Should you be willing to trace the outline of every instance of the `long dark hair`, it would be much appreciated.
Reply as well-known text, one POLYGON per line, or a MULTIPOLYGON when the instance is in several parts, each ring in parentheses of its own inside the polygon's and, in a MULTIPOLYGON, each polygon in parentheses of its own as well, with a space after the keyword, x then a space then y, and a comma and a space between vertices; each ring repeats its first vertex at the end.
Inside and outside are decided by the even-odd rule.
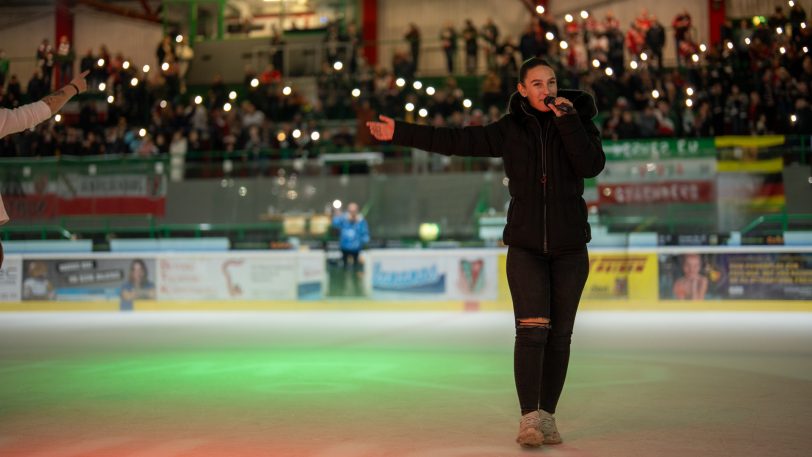
POLYGON ((146 283, 148 279, 148 271, 146 265, 144 261, 140 259, 134 259, 131 263, 130 267, 129 276, 129 280, 133 282, 133 274, 132 276, 133 269, 136 264, 140 265, 144 273, 144 277, 141 279, 142 283, 146 283))

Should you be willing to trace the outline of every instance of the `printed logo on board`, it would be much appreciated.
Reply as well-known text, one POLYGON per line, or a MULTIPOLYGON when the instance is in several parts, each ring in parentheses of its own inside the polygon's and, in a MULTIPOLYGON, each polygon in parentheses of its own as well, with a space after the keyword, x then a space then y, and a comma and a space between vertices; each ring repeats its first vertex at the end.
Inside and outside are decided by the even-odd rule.
POLYGON ((446 275, 439 272, 436 265, 432 265, 428 267, 417 268, 398 270, 384 270, 380 262, 375 262, 373 269, 372 282, 372 286, 373 290, 382 291, 391 291, 421 293, 443 293, 445 290, 445 285, 446 275))
POLYGON ((464 293, 476 293, 481 291, 485 288, 486 282, 486 278, 483 274, 484 264, 484 260, 482 258, 474 260, 461 259, 459 265, 459 273, 458 288, 464 293))
POLYGON ((617 258, 602 257, 591 261, 591 266, 595 273, 639 273, 644 271, 647 259, 646 257, 642 256, 640 257, 615 257, 617 258))

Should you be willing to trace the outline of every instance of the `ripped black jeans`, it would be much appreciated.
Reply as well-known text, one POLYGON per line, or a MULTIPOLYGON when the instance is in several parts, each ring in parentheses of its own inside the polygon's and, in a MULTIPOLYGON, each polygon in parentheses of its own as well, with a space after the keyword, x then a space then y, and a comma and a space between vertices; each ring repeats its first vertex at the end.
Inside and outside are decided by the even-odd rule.
POLYGON ((514 375, 522 414, 541 409, 550 413, 554 413, 563 388, 569 362, 571 338, 576 314, 580 299, 589 271, 589 261, 586 246, 581 250, 566 253, 545 255, 536 251, 509 246, 507 257, 506 271, 516 319, 516 339, 514 353, 514 375), (520 325, 520 320, 529 318, 549 318, 549 326, 530 326, 520 325))

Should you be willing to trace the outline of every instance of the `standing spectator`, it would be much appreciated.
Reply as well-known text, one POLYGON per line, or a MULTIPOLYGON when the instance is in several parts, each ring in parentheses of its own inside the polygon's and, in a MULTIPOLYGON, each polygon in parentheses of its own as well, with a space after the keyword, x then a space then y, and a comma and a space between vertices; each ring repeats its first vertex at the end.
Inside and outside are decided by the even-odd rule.
POLYGON ((658 20, 656 16, 651 16, 650 26, 645 35, 645 40, 646 48, 652 55, 652 59, 657 61, 657 72, 659 75, 662 71, 663 65, 663 50, 665 42, 665 30, 662 24, 658 20))
POLYGON ((414 63, 410 60, 406 51, 399 50, 393 53, 392 67, 395 77, 401 77, 407 80, 413 79, 414 75, 412 71, 414 67, 414 63))
POLYGON ((453 74, 455 65, 455 57, 457 49, 457 33, 453 26, 450 22, 446 22, 445 26, 441 31, 440 37, 446 60, 447 70, 448 74, 453 74))
POLYGON ((20 83, 16 75, 12 74, 9 80, 6 90, 6 103, 5 107, 14 108, 22 104, 22 91, 20 83))
POLYGON ((325 60, 331 65, 340 60, 340 54, 342 45, 340 42, 339 32, 337 23, 332 23, 327 27, 327 31, 323 40, 323 44, 325 51, 325 60))
POLYGON ((73 63, 75 56, 71 44, 66 35, 61 35, 56 54, 56 59, 58 63, 59 73, 59 81, 56 83, 60 86, 67 84, 73 77, 73 63))
POLYGON ((634 23, 640 31, 644 34, 648 31, 651 26, 653 22, 653 18, 649 14, 648 8, 642 8, 641 12, 635 19, 634 23))
POLYGON ((466 58, 465 65, 467 74, 471 75, 475 73, 477 68, 478 40, 478 31, 470 19, 467 19, 462 34, 465 45, 465 50, 466 58))
POLYGON ((173 159, 173 165, 175 160, 179 160, 182 164, 185 159, 185 156, 188 151, 188 141, 182 130, 179 129, 174 132, 171 142, 169 146, 169 152, 173 159))
POLYGON ((158 154, 159 150, 153 141, 151 134, 147 134, 141 141, 137 148, 135 153, 140 157, 148 158, 158 154))
POLYGON ((537 49, 535 41, 533 34, 533 23, 529 23, 526 28, 524 32, 519 39, 519 51, 521 56, 522 62, 530 58, 535 56, 537 53, 537 49))
POLYGON ((39 46, 36 53, 37 65, 41 72, 43 80, 45 83, 49 91, 51 87, 51 79, 54 62, 54 54, 52 46, 49 43, 49 39, 43 39, 42 43, 39 46))
POLYGON ((161 73, 165 81, 167 99, 174 102, 176 98, 180 95, 181 89, 181 79, 179 73, 179 68, 174 56, 167 56, 166 62, 168 65, 166 70, 161 69, 161 73))
POLYGON ((587 18, 585 27, 587 51, 588 51, 588 60, 590 63, 594 60, 598 60, 601 66, 605 65, 608 61, 609 41, 603 25, 591 15, 587 18))
POLYGON ((227 88, 220 74, 216 74, 210 87, 209 92, 210 107, 222 107, 227 100, 227 88))
POLYGON ((488 70, 494 70, 497 68, 496 57, 498 45, 499 31, 498 27, 496 26, 491 17, 489 17, 486 22, 481 31, 481 35, 483 39, 483 48, 485 53, 488 70))
POLYGON ((185 77, 189 67, 190 63, 194 57, 194 51, 192 47, 188 45, 188 41, 181 36, 181 42, 177 44, 175 49, 176 59, 177 73, 180 80, 180 87, 182 93, 186 91, 186 79, 185 77))
POLYGON ((775 6, 774 12, 770 16, 768 19, 768 25, 772 32, 775 32, 778 27, 782 28, 785 32, 788 20, 781 6, 775 6))
POLYGON ((675 137, 677 121, 669 103, 665 100, 661 99, 656 102, 656 108, 654 112, 654 115, 657 120, 657 136, 664 137, 675 137))
POLYGON ((617 140, 618 138, 617 128, 621 122, 622 110, 617 106, 612 108, 610 114, 604 121, 602 127, 601 135, 603 139, 613 140, 617 140))
POLYGON ((606 25, 606 34, 608 45, 607 63, 615 71, 618 76, 622 76, 624 69, 624 36, 618 25, 615 27, 616 21, 607 20, 606 25))
POLYGON ((632 59, 638 58, 642 51, 645 44, 645 37, 641 30, 638 28, 637 24, 632 22, 626 34, 625 41, 626 47, 632 59))
POLYGON ((268 63, 259 77, 259 82, 263 85, 268 85, 274 83, 281 83, 282 79, 282 74, 272 63, 268 63))
POLYGON ((47 94, 48 91, 45 82, 40 69, 36 69, 32 77, 29 81, 26 94, 27 94, 29 100, 32 101, 38 100, 47 94))
POLYGON ((348 68, 351 75, 355 75, 358 68, 358 56, 363 40, 361 33, 357 28, 354 22, 348 22, 347 29, 344 39, 346 44, 346 48, 348 64, 348 68))
POLYGON ((747 118, 748 128, 751 133, 756 133, 759 129, 759 123, 761 119, 766 117, 766 110, 762 103, 760 92, 754 90, 750 92, 749 103, 747 109, 747 118))
POLYGON ((739 21, 739 27, 733 31, 733 40, 737 53, 741 58, 745 58, 749 52, 749 48, 748 39, 751 44, 752 43, 753 31, 749 26, 749 22, 746 18, 739 21))
POLYGON ((92 53, 92 49, 88 49, 86 53, 80 61, 80 72, 86 72, 90 75, 89 79, 88 84, 92 86, 96 82, 94 79, 93 69, 96 64, 96 59, 92 53))
POLYGON ((255 108, 254 104, 249 101, 244 101, 242 104, 242 125, 246 128, 254 127, 261 128, 265 120, 265 116, 263 112, 255 108))
POLYGON ((581 26, 578 22, 573 20, 565 26, 566 40, 569 44, 566 50, 564 50, 566 65, 573 79, 572 84, 577 87, 579 83, 577 76, 588 70, 588 54, 585 41, 582 39, 581 30, 581 26))
POLYGON ((156 50, 156 55, 158 68, 160 68, 165 61, 166 63, 169 56, 175 57, 175 50, 172 41, 171 37, 169 35, 165 35, 162 39, 158 46, 156 50))
POLYGON ((506 104, 506 100, 502 98, 501 81, 496 72, 492 71, 488 71, 483 81, 481 89, 483 107, 488 110, 492 105, 501 108, 506 104))
POLYGON ((0 91, 5 85, 6 78, 9 72, 10 60, 6 57, 4 49, 0 49, 0 91))
POLYGON ((262 176, 269 167, 269 158, 264 152, 268 149, 268 145, 265 139, 260 126, 254 125, 247 128, 247 139, 243 148, 248 155, 245 159, 249 161, 249 165, 253 176, 262 176))
POLYGON ((683 11, 675 16, 672 22, 672 26, 674 30, 675 46, 676 57, 678 66, 682 66, 684 62, 682 60, 684 53, 681 52, 681 42, 686 39, 692 26, 691 17, 687 9, 683 9, 683 11))
POLYGON ((419 58, 421 42, 421 38, 419 28, 413 23, 409 23, 409 29, 404 38, 409 44, 410 51, 413 68, 413 73, 416 73, 419 63, 419 58))
POLYGON ((274 24, 272 25, 271 34, 271 61, 275 68, 282 72, 284 71, 284 47, 286 43, 283 39, 281 34, 274 24))
POLYGON ((806 20, 806 13, 802 6, 799 2, 795 2, 790 10, 789 17, 789 22, 791 26, 792 40, 797 43, 800 42, 801 36, 801 23, 804 23, 806 20))
POLYGON ((730 88, 730 92, 725 103, 724 112, 724 116, 726 128, 726 134, 739 135, 745 135, 749 133, 748 116, 748 95, 741 93, 738 85, 734 84, 730 88))
MULTIPOLYGON (((548 32, 552 34, 553 39, 548 41, 545 37, 545 45, 551 41, 556 41, 560 40, 561 36, 559 29, 549 12, 546 11, 538 17, 538 21, 542 29, 542 31, 545 36, 548 32)), ((549 46, 546 46, 546 49, 544 49, 544 54, 540 57, 542 57, 550 52, 549 46)))
POLYGON ((503 45, 497 57, 498 70, 498 75, 500 80, 501 92, 501 96, 502 100, 507 100, 515 89, 518 80, 519 68, 515 58, 515 48, 510 41, 506 41, 503 45))
POLYGON ((605 15, 603 23, 603 27, 605 31, 613 29, 620 29, 620 23, 612 11, 608 11, 605 15))
POLYGON ((642 113, 638 116, 637 123, 639 130, 640 137, 645 138, 651 138, 656 136, 658 131, 658 121, 652 105, 648 103, 644 108, 642 113))
POLYGON ((99 82, 105 82, 110 75, 111 65, 112 58, 110 53, 105 44, 101 44, 99 51, 99 58, 100 62, 97 62, 95 67, 98 74, 97 78, 99 82))
POLYGON ((363 147, 375 144, 375 141, 365 124, 368 122, 374 120, 376 112, 372 107, 369 99, 365 98, 359 103, 354 104, 356 119, 356 126, 355 147, 363 147))
POLYGON ((615 138, 620 139, 633 139, 641 137, 640 129, 634 119, 632 111, 626 110, 621 113, 620 121, 614 126, 615 138))
POLYGON ((352 261, 353 270, 359 271, 359 258, 360 252, 370 240, 368 225, 366 221, 359 212, 358 204, 351 202, 347 206, 347 210, 346 214, 336 210, 332 222, 333 227, 339 230, 339 244, 342 255, 342 264, 345 269, 349 268, 350 258, 352 261))

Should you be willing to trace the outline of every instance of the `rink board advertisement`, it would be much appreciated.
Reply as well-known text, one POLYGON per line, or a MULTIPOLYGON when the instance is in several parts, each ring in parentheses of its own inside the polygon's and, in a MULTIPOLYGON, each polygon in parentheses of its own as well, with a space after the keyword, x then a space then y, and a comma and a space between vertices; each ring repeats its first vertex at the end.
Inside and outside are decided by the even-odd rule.
POLYGON ((314 256, 299 255, 295 253, 282 253, 270 256, 195 255, 164 257, 158 261, 158 300, 278 300, 317 299, 322 298, 326 274, 323 253, 318 253, 314 256))
POLYGON ((33 300, 40 301, 76 301, 119 300, 122 296, 122 290, 126 290, 140 298, 154 298, 155 258, 113 257, 52 257, 24 258, 22 267, 21 297, 23 301, 33 300))
POLYGON ((445 300, 495 300, 497 295, 497 250, 460 250, 437 252, 417 250, 375 250, 368 253, 369 268, 366 277, 367 292, 374 299, 445 300))
MULTIPOLYGON (((327 286, 326 255, 323 251, 248 251, 229 253, 147 253, 137 256, 122 253, 9 255, 0 271, 0 310, 134 310, 235 308, 268 309, 319 306, 303 302, 324 300, 327 286)), ((683 309, 812 310, 812 247, 691 247, 669 247, 617 250, 596 248, 590 250, 590 273, 581 296, 585 309, 683 309)), ((369 300, 361 298, 347 305, 376 309, 397 306, 408 309, 418 304, 445 309, 476 309, 511 310, 511 301, 506 276, 506 249, 392 249, 365 251, 364 283, 369 300), (472 303, 479 303, 487 308, 472 308, 472 303)), ((335 302, 324 306, 334 310, 335 302)))
POLYGON ((709 253, 694 252, 679 254, 659 254, 659 297, 663 300, 812 300, 812 252, 802 253, 785 252, 745 253, 709 253))
POLYGON ((582 299, 605 300, 657 300, 657 255, 650 253, 624 253, 620 254, 600 253, 592 252, 590 256, 590 272, 582 294, 582 299))
POLYGON ((14 256, 7 256, 3 261, 2 268, 0 268, 0 302, 19 302, 21 298, 22 270, 22 257, 14 256))

